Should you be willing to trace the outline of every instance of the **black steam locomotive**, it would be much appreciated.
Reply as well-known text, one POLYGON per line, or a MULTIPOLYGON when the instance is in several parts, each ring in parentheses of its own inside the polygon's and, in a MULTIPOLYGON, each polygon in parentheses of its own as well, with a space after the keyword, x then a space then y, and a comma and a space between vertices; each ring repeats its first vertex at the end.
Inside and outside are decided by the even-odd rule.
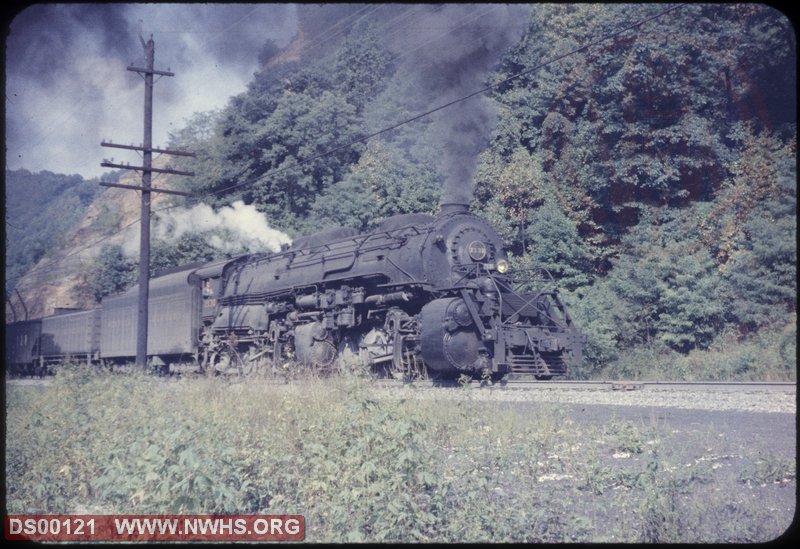
MULTIPOLYGON (((322 369, 366 365, 394 376, 455 377, 461 374, 499 378, 508 373, 530 374, 542 379, 568 375, 569 367, 580 363, 582 338, 552 284, 531 293, 516 293, 500 238, 489 224, 469 213, 466 204, 444 204, 440 215, 406 214, 385 219, 373 232, 361 233, 349 228, 337 228, 300 238, 279 252, 248 255, 203 265, 188 266, 150 280, 148 357, 160 365, 191 361, 207 373, 236 370, 245 375, 293 362, 322 369)), ((67 356, 79 359, 121 361, 134 357, 138 288, 133 288, 122 294, 105 298, 98 310, 77 312, 7 325, 7 365, 21 369, 44 365, 67 356)))

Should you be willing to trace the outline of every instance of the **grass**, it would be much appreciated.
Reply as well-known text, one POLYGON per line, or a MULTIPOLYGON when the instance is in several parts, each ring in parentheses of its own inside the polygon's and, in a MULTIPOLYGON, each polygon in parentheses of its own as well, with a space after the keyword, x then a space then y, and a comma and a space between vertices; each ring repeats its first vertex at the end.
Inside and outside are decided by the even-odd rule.
POLYGON ((745 476, 721 483, 722 491, 708 489, 716 472, 705 461, 686 467, 651 427, 618 420, 595 426, 575 425, 556 404, 520 409, 472 400, 469 392, 455 400, 405 398, 373 391, 368 380, 357 378, 309 379, 300 384, 239 383, 205 379, 168 381, 137 374, 113 375, 72 366, 61 370, 45 392, 26 387, 7 388, 6 493, 8 513, 288 513, 305 515, 308 541, 511 542, 765 541, 780 535, 790 519, 768 512, 762 502, 747 500, 731 505, 731 493, 751 490, 745 477, 764 482, 779 479, 794 486, 794 469, 780 456, 759 457, 745 476))

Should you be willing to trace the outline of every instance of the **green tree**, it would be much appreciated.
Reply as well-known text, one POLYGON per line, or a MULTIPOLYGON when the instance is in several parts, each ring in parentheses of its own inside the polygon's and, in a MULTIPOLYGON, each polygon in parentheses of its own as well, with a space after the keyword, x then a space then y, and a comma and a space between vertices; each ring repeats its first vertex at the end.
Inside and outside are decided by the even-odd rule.
MULTIPOLYGON (((795 119, 795 68, 794 37, 788 20, 775 10, 757 5, 689 5, 678 8, 637 29, 602 42, 499 86, 493 97, 502 105, 492 148, 507 157, 519 144, 541 155, 545 177, 572 206, 563 210, 569 215, 583 211, 591 215, 579 221, 582 234, 603 243, 603 234, 613 242, 636 223, 647 205, 683 206, 695 200, 709 200, 724 180, 736 146, 727 136, 737 122, 751 120, 760 127, 776 128, 795 119), (760 103, 760 96, 773 88, 787 91, 776 94, 774 104, 760 103), (765 111, 754 112, 753 104, 764 104, 765 111)), ((650 5, 569 5, 541 5, 532 11, 528 29, 519 44, 509 52, 494 79, 499 81, 609 34, 631 22, 650 17, 664 8, 650 5)))
POLYGON ((345 98, 361 112, 366 104, 370 101, 384 89, 389 66, 389 54, 384 48, 384 42, 377 32, 373 23, 365 22, 354 26, 353 30, 349 32, 342 45, 337 50, 336 57, 332 67, 337 94, 345 98))
POLYGON ((728 138, 738 146, 737 156, 730 166, 730 174, 717 194, 709 214, 701 223, 701 239, 713 254, 727 284, 726 301, 729 305, 729 320, 737 324, 747 332, 781 318, 796 309, 796 141, 792 139, 785 142, 775 133, 763 131, 759 132, 750 124, 740 124, 735 127, 728 138))
POLYGON ((571 290, 588 285, 591 281, 592 264, 590 255, 574 224, 564 214, 553 198, 545 198, 541 206, 529 213, 532 223, 526 230, 528 246, 527 251, 517 264, 518 268, 542 268, 548 271, 556 280, 560 286, 571 290))
POLYGON ((174 242, 156 239, 152 242, 151 249, 150 272, 152 276, 163 270, 197 262, 211 262, 225 255, 210 244, 212 233, 202 233, 186 232, 174 242))
POLYGON ((561 293, 574 321, 586 338, 583 350, 584 362, 580 370, 572 373, 577 377, 585 378, 607 366, 618 358, 621 352, 638 342, 636 327, 632 322, 634 316, 629 303, 618 295, 607 280, 601 280, 590 286, 580 288, 574 291, 566 291, 561 293))
POLYGON ((527 247, 527 230, 530 223, 530 213, 531 209, 542 204, 548 191, 540 161, 530 155, 527 149, 518 146, 511 154, 507 161, 496 155, 484 154, 476 172, 475 202, 479 210, 489 218, 495 217, 492 213, 500 210, 507 223, 497 220, 503 225, 510 224, 512 229, 507 236, 514 251, 521 254, 527 247))
MULTIPOLYGON (((27 170, 5 170, 5 211, 6 215, 5 232, 5 279, 7 291, 12 291, 21 277, 50 251, 65 244, 70 230, 79 223, 94 198, 102 189, 96 180, 84 180, 80 175, 64 175, 45 171, 33 173, 27 170)), ((107 179, 116 179, 115 175, 107 179)))
POLYGON ((256 130, 254 147, 260 152, 252 168, 259 174, 251 186, 254 202, 278 226, 293 226, 297 219, 307 215, 316 196, 326 187, 342 179, 350 164, 356 161, 363 146, 359 144, 348 146, 358 135, 358 124, 355 108, 331 92, 325 91, 318 97, 288 92, 282 97, 277 108, 256 130), (347 146, 343 150, 324 156, 318 156, 343 145, 347 146))
POLYGON ((99 301, 106 296, 122 292, 136 283, 139 261, 126 257, 120 245, 104 245, 95 259, 91 268, 93 275, 89 277, 89 287, 95 298, 99 301))
POLYGON ((240 199, 266 213, 277 227, 296 232, 315 220, 307 218, 316 199, 330 186, 342 182, 364 148, 362 144, 347 145, 361 137, 361 111, 384 88, 389 67, 388 55, 372 23, 365 21, 354 26, 342 41, 331 42, 330 47, 316 51, 324 54, 301 63, 278 64, 258 74, 246 92, 236 97, 213 121, 211 132, 207 115, 195 116, 187 131, 175 136, 176 141, 193 144, 197 151, 197 159, 183 161, 185 165, 200 175, 191 183, 199 190, 212 193, 207 202, 217 205, 240 199))
POLYGON ((362 178, 351 175, 325 189, 315 200, 301 232, 306 233, 311 233, 330 228, 341 226, 352 227, 362 231, 367 229, 369 224, 375 219, 374 201, 367 185, 362 178))
POLYGON ((694 348, 705 348, 722 328, 725 314, 724 289, 721 276, 710 253, 699 241, 698 221, 707 213, 707 207, 696 207, 682 211, 662 209, 647 213, 647 220, 641 223, 623 239, 623 251, 609 276, 609 283, 619 298, 627 302, 632 315, 629 321, 633 323, 642 341, 647 342, 656 339, 683 353, 694 348))
POLYGON ((377 141, 369 142, 367 149, 351 170, 352 176, 359 179, 369 189, 373 206, 374 215, 373 224, 389 216, 405 213, 434 213, 438 210, 439 192, 436 172, 427 166, 415 163, 394 146, 377 141))
MULTIPOLYGON (((223 257, 229 257, 231 255, 213 247, 210 242, 215 233, 210 231, 206 233, 187 232, 173 242, 160 239, 152 239, 150 254, 150 276, 154 278, 160 271, 197 262, 210 262, 223 257)), ((120 293, 137 284, 139 264, 138 257, 127 257, 120 245, 105 245, 91 265, 87 278, 89 290, 99 302, 105 296, 120 293)))
POLYGON ((742 326, 749 330, 785 318, 788 314, 796 311, 797 301, 797 254, 796 183, 792 180, 772 197, 753 210, 742 226, 744 237, 739 243, 738 248, 732 255, 724 271, 724 276, 729 286, 731 313, 742 326))

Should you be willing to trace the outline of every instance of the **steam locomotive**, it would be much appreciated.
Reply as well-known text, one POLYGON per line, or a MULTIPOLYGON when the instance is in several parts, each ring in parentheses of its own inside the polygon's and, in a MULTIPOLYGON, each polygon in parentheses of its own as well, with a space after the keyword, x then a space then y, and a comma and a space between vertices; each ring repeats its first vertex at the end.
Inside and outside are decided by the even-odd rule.
MULTIPOLYGON (((150 280, 148 331, 148 358, 161 366, 190 362, 208 374, 234 371, 246 375, 295 363, 326 370, 365 366, 394 377, 455 377, 462 374, 498 379, 509 373, 530 374, 541 380, 564 375, 581 362, 582 338, 553 284, 544 284, 534 292, 516 292, 501 238, 489 224, 469 212, 466 204, 443 204, 439 215, 403 214, 386 219, 372 232, 362 233, 350 228, 336 228, 300 238, 278 252, 254 254, 176 269, 150 280)), ((19 370, 43 367, 68 356, 79 360, 129 361, 136 353, 137 286, 121 294, 104 298, 100 308, 7 325, 6 364, 19 370)))

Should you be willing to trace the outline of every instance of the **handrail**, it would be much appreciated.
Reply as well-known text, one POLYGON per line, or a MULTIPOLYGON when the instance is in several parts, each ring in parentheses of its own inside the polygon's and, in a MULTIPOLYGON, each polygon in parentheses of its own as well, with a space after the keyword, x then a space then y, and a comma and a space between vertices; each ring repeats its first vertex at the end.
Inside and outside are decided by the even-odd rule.
MULTIPOLYGON (((544 295, 552 295, 560 308, 560 301, 557 296, 557 291, 546 286, 540 290, 529 299, 525 298, 517 291, 513 288, 490 276, 498 290, 498 295, 502 295, 505 288, 505 293, 511 294, 523 301, 522 305, 518 307, 504 319, 502 301, 502 297, 501 298, 500 320, 502 325, 510 325, 524 308, 532 305, 544 295)), ((548 311, 549 307, 539 308, 539 312, 551 321, 557 325, 561 325, 562 321, 552 316, 548 311)), ((544 268, 529 269, 545 273, 552 283, 555 281, 550 272, 544 268)), ((566 318, 564 324, 569 325, 569 320, 566 318)), ((512 285, 516 281, 512 278, 512 285)))

